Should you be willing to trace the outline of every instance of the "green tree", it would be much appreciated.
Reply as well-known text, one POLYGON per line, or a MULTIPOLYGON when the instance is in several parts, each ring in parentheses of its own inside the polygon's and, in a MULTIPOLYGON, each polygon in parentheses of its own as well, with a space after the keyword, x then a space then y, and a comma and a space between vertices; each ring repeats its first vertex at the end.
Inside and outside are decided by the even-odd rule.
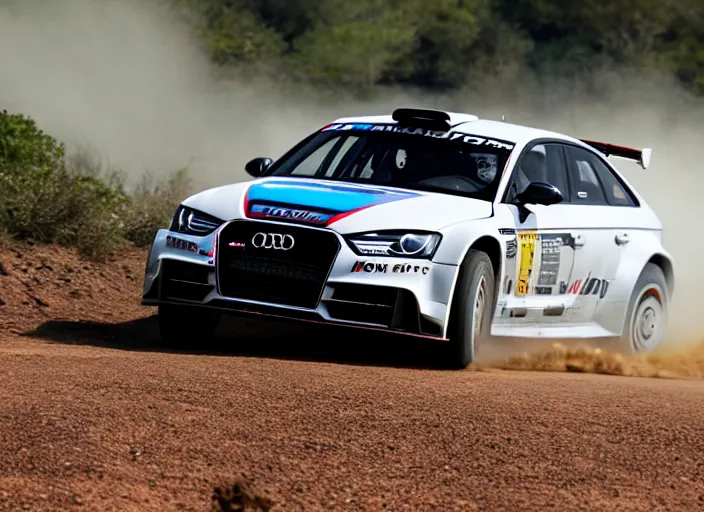
POLYGON ((97 257, 118 246, 122 242, 123 218, 128 199, 119 186, 111 185, 95 176, 73 172, 66 165, 64 145, 39 129, 34 121, 24 116, 1 111, 0 116, 0 230, 18 238, 29 238, 45 242, 55 242, 78 247, 83 253, 97 257))
POLYGON ((413 23, 409 23, 407 0, 358 0, 354 2, 331 0, 320 4, 315 15, 315 27, 295 41, 294 52, 289 59, 291 68, 295 74, 320 84, 354 87, 370 87, 379 82, 391 64, 409 53, 414 42, 415 32, 413 23))
POLYGON ((680 80, 698 94, 704 94, 704 5, 698 0, 681 0, 673 11, 673 18, 670 27, 659 43, 656 59, 658 67, 673 71, 680 80))
POLYGON ((273 61, 279 58, 286 49, 286 44, 276 30, 263 23, 251 9, 248 0, 235 0, 231 1, 217 0, 182 0, 177 3, 186 7, 197 20, 196 24, 210 53, 212 60, 219 65, 223 65, 239 63, 254 64, 273 61))
POLYGON ((527 76, 556 78, 592 72, 605 66, 663 70, 673 73, 695 91, 704 93, 704 65, 701 47, 704 42, 704 5, 698 0, 587 0, 580 2, 556 0, 357 0, 353 2, 338 0, 171 0, 189 5, 215 62, 222 64, 283 64, 288 76, 297 80, 334 88, 367 89, 378 84, 404 84, 427 88, 453 89, 468 86, 478 88, 511 83, 527 76))

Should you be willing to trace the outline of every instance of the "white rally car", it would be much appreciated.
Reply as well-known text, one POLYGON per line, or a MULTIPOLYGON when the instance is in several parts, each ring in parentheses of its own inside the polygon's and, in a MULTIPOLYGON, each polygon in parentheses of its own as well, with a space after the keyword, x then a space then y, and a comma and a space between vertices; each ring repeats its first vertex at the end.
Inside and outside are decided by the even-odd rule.
POLYGON ((651 351, 663 341, 674 282, 672 257, 662 246, 662 224, 644 200, 605 157, 611 155, 634 160, 647 169, 651 149, 635 150, 463 114, 417 109, 397 109, 392 115, 340 119, 308 136, 275 162, 268 158, 253 159, 245 169, 255 180, 206 190, 185 200, 175 213, 170 228, 157 231, 148 259, 142 299, 144 305, 158 305, 161 336, 170 343, 212 335, 221 312, 248 313, 387 331, 436 340, 448 366, 463 367, 472 362, 479 342, 496 342, 498 337, 619 339, 627 351, 651 351))

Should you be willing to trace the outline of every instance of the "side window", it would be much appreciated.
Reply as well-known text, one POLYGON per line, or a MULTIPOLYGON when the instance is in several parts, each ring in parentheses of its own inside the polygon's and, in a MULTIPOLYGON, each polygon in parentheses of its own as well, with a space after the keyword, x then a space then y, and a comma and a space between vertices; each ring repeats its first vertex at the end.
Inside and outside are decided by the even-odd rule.
POLYGON ((562 146, 555 143, 537 144, 523 155, 515 167, 506 200, 511 203, 517 194, 521 193, 531 182, 546 182, 556 187, 562 194, 564 198, 564 203, 570 202, 570 190, 565 167, 562 146))
POLYGON ((609 168, 594 154, 581 148, 569 146, 567 150, 568 159, 574 190, 572 201, 577 204, 605 205, 618 206, 634 206, 635 202, 632 196, 626 190, 609 168))
POLYGON ((593 161, 593 167, 597 174, 605 193, 607 203, 612 206, 637 206, 637 201, 633 195, 619 180, 614 174, 612 170, 597 157, 591 154, 593 161))

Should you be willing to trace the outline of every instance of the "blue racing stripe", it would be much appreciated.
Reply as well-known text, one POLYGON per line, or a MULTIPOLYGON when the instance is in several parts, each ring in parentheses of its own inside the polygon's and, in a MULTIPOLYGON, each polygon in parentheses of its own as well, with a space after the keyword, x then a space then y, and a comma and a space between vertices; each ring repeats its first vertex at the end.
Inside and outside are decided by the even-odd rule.
POLYGON ((422 194, 414 192, 383 189, 372 186, 343 183, 305 181, 292 178, 277 180, 269 180, 253 184, 249 188, 247 192, 247 200, 250 204, 263 201, 270 203, 333 211, 342 213, 365 208, 376 205, 420 196, 422 194))

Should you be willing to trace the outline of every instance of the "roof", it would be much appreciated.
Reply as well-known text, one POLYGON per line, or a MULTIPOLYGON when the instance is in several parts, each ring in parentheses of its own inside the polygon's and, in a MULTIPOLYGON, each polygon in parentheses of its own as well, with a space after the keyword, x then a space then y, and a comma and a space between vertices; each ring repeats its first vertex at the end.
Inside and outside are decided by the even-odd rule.
POLYGON ((449 130, 521 146, 537 139, 551 139, 571 143, 598 152, 605 158, 610 155, 638 162, 645 170, 650 164, 652 152, 652 148, 636 149, 623 146, 583 139, 577 139, 561 133, 500 121, 486 120, 470 114, 422 109, 401 108, 394 111, 393 115, 346 117, 338 119, 333 124, 398 124, 397 119, 405 122, 440 125, 442 131, 449 130))
MULTIPOLYGON (((446 112, 450 117, 450 122, 453 131, 503 140, 516 144, 528 142, 537 138, 553 138, 568 141, 580 145, 585 145, 580 140, 560 133, 499 121, 481 119, 475 115, 451 112, 446 112)), ((341 118, 334 121, 334 124, 352 123, 389 124, 397 124, 391 115, 378 115, 376 116, 361 116, 341 118)))

